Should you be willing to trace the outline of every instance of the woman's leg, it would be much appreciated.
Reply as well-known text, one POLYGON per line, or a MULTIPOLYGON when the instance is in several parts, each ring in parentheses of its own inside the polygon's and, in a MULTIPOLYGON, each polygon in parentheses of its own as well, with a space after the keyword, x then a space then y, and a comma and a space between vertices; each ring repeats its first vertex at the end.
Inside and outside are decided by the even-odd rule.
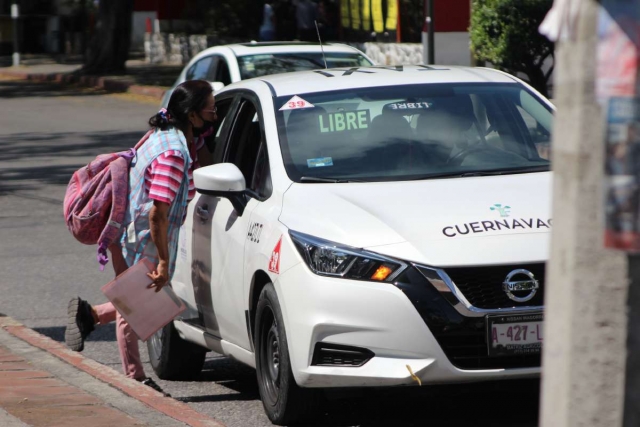
MULTIPOLYGON (((146 378, 140 358, 139 350, 138 337, 126 321, 110 302, 95 307, 98 316, 102 325, 103 316, 105 321, 116 321, 116 336, 124 373, 127 377, 139 380, 146 378)), ((118 241, 110 246, 111 259, 116 276, 122 274, 128 267, 123 255, 121 246, 118 241)))
POLYGON ((111 302, 108 302, 103 304, 95 306, 92 306, 93 315, 95 323, 102 325, 107 324, 116 320, 116 315, 117 311, 111 302))
POLYGON ((124 372, 126 376, 140 381, 146 377, 141 361, 139 351, 138 337, 122 316, 118 312, 116 315, 116 335, 124 372))

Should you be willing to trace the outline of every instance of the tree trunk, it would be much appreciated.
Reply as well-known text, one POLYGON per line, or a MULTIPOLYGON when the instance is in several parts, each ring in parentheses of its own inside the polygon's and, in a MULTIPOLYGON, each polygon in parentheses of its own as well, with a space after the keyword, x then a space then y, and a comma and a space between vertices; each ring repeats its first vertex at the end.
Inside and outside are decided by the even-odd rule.
POLYGON ((96 29, 87 54, 87 60, 82 70, 85 74, 93 74, 124 73, 126 69, 125 64, 128 58, 132 28, 133 0, 100 0, 98 9, 96 29))
POLYGON ((537 67, 534 65, 532 65, 527 68, 526 74, 530 84, 543 95, 546 97, 548 97, 547 77, 543 71, 541 67, 537 67))

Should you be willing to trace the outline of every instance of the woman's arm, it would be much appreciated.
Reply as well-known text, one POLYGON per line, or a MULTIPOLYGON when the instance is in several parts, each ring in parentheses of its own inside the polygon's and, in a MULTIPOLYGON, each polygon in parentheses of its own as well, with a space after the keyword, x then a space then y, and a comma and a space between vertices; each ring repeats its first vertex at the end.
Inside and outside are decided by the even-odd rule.
POLYGON ((202 167, 208 166, 212 164, 212 155, 206 145, 205 143, 202 148, 197 151, 199 165, 202 167))
POLYGON ((168 238, 168 216, 170 205, 164 202, 154 200, 154 205, 151 209, 150 214, 150 229, 152 239, 157 248, 159 262, 156 271, 147 274, 153 281, 149 288, 155 287, 157 292, 169 282, 169 261, 168 238))

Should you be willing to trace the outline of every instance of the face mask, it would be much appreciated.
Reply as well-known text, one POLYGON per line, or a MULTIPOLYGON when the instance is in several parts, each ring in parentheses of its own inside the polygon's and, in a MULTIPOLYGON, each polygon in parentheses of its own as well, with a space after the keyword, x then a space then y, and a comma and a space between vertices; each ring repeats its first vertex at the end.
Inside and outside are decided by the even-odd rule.
POLYGON ((206 120, 201 117, 200 117, 203 122, 203 126, 197 127, 192 125, 193 133, 194 137, 206 136, 209 135, 213 128, 214 124, 213 122, 206 120))

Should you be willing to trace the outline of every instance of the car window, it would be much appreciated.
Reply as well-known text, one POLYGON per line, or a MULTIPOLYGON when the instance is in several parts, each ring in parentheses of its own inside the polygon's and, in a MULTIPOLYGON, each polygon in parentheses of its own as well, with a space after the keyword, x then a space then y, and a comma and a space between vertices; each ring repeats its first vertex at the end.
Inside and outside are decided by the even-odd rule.
POLYGON ((229 144, 227 149, 226 162, 234 163, 244 175, 247 188, 253 191, 259 198, 267 198, 271 193, 271 183, 268 159, 262 130, 260 124, 260 117, 255 105, 250 100, 243 100, 229 137, 229 144))
POLYGON ((266 75, 297 71, 319 69, 325 68, 324 59, 328 68, 369 66, 373 65, 366 57, 356 52, 352 53, 338 53, 326 52, 323 58, 322 52, 305 52, 301 53, 264 54, 250 55, 238 57, 238 61, 242 80, 266 75))
POLYGON ((196 62, 193 66, 188 69, 186 76, 186 80, 206 79, 212 62, 212 57, 206 57, 196 62))
MULTIPOLYGON (((232 111, 233 98, 216 100, 217 116, 218 120, 214 123, 214 132, 209 136, 204 139, 210 152, 215 154, 217 147, 224 146, 223 137, 224 139, 224 130, 228 127, 228 123, 233 115, 231 109, 232 111)), ((215 155, 214 157, 214 163, 215 161, 215 155)))
POLYGON ((549 169, 549 136, 551 132, 552 110, 520 84, 460 84, 433 84, 367 88, 303 94, 278 98, 274 101, 281 148, 288 175, 293 181, 309 181, 314 178, 374 181, 420 179, 438 176, 466 176, 470 173, 539 171, 549 169))
POLYGON ((533 142, 540 157, 550 160, 551 128, 551 123, 545 123, 546 114, 540 110, 538 105, 528 93, 522 93, 520 97, 520 102, 517 106, 518 112, 526 124, 527 130, 533 142))

